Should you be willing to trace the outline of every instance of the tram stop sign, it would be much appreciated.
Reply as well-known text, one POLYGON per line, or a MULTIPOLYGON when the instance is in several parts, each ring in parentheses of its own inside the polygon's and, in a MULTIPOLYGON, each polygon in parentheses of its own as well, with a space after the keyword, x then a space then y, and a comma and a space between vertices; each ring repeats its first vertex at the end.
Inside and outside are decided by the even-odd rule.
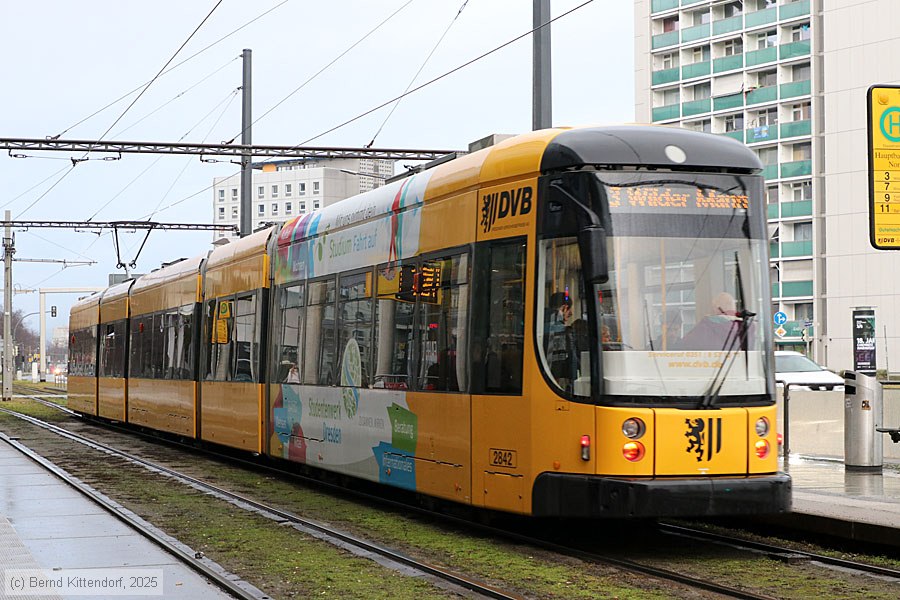
POLYGON ((867 96, 868 118, 868 139, 870 242, 874 248, 885 250, 900 250, 900 85, 873 85, 868 89, 867 96))

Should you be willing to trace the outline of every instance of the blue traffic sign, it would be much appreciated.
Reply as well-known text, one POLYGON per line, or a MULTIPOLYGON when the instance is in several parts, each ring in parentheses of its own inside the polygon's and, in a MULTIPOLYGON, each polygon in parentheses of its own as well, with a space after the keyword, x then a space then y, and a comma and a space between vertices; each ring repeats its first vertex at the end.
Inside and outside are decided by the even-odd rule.
POLYGON ((786 313, 782 311, 779 311, 774 314, 773 320, 776 325, 782 325, 787 322, 787 317, 786 313))

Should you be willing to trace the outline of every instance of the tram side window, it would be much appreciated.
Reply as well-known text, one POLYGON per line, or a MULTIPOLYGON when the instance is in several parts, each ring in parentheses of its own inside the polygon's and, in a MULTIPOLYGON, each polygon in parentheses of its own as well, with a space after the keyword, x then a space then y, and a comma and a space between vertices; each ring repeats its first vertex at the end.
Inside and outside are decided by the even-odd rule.
POLYGON ((226 297, 208 302, 209 344, 208 361, 206 379, 217 381, 232 381, 234 374, 233 366, 234 354, 235 304, 233 298, 226 297))
POLYGON ((129 352, 129 377, 136 378, 143 377, 143 359, 144 335, 146 315, 132 318, 130 335, 129 352))
POLYGON ((322 281, 315 281, 308 284, 308 297, 306 313, 306 345, 307 351, 304 359, 303 378, 304 383, 324 385, 333 385, 335 381, 334 372, 336 348, 335 327, 335 303, 336 284, 334 278, 322 281))
POLYGON ((163 327, 162 338, 164 358, 164 367, 160 377, 167 379, 193 379, 193 338, 192 333, 193 305, 186 305, 181 307, 167 311, 163 316, 163 327))
POLYGON ((101 351, 99 375, 105 377, 114 377, 119 378, 124 376, 125 340, 125 320, 112 323, 102 324, 101 329, 103 336, 101 342, 101 351))
POLYGON ((96 327, 90 327, 74 331, 72 338, 72 347, 68 372, 72 375, 85 376, 91 377, 95 375, 96 349, 96 327))
POLYGON ((376 297, 377 309, 376 313, 374 375, 373 387, 380 388, 405 390, 410 388, 409 378, 413 347, 413 323, 415 300, 412 290, 417 270, 414 264, 402 264, 397 263, 380 265, 376 270, 376 297), (409 291, 405 292, 401 290, 401 280, 408 283, 409 291))
POLYGON ((373 318, 372 295, 372 272, 341 275, 338 314, 340 318, 340 377, 338 383, 343 386, 358 387, 368 387, 371 373, 372 327, 373 318))
POLYGON ((521 393, 524 344, 525 290, 524 286, 526 247, 522 240, 491 247, 490 272, 490 283, 488 287, 488 329, 486 343, 484 390, 495 393, 521 393))
MULTIPOLYGON (((542 322, 537 325, 543 366, 551 381, 562 391, 579 396, 588 396, 590 392, 590 355, 586 297, 584 290, 579 248, 575 238, 560 238, 542 241, 540 251, 540 268, 543 278, 539 299, 544 309, 537 312, 542 322)), ((605 323, 601 328, 601 338, 605 343, 610 334, 605 323)))
POLYGON ((420 265, 415 290, 419 308, 419 319, 418 323, 419 337, 418 371, 419 389, 439 391, 464 391, 468 389, 465 349, 467 345, 466 333, 469 299, 469 265, 467 253, 443 258, 423 260, 420 265))
POLYGON ((256 320, 256 301, 255 294, 237 297, 237 315, 235 319, 235 354, 236 360, 234 370, 234 382, 254 382, 259 380, 258 365, 258 346, 256 320))
POLYGON ((280 288, 279 293, 278 306, 280 310, 276 311, 278 337, 276 341, 277 345, 275 370, 273 376, 273 383, 300 383, 299 369, 302 367, 304 322, 302 318, 302 309, 304 302, 304 289, 302 285, 296 285, 280 288))

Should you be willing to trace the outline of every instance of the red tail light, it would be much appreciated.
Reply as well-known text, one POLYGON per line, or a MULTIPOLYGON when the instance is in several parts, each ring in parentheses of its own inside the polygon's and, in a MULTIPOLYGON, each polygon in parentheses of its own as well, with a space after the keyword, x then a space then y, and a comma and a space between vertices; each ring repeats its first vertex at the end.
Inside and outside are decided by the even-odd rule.
POLYGON ((586 461, 590 460, 590 449, 591 441, 589 435, 583 435, 580 442, 581 448, 581 458, 586 461))
POLYGON ((770 446, 768 441, 764 440, 758 440, 755 445, 755 452, 758 458, 762 459, 767 457, 770 450, 770 446))
POLYGON ((622 451, 624 457, 631 462, 635 462, 641 460, 645 454, 645 447, 641 442, 635 441, 630 441, 623 444, 622 451))

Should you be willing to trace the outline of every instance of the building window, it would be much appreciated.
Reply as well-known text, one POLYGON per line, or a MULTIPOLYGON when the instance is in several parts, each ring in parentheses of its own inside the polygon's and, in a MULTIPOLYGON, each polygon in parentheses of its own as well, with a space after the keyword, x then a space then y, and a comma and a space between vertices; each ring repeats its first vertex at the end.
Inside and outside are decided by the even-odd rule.
POLYGON ((219 191, 218 189, 218 200, 219 202, 223 202, 225 198, 225 191, 224 189, 220 189, 219 191))
POLYGON ((767 202, 769 204, 777 204, 779 201, 779 185, 773 185, 771 186, 767 186, 766 190, 767 202))
POLYGON ((742 2, 737 1, 729 3, 724 6, 724 18, 728 18, 741 15, 742 13, 742 2))
POLYGON ((756 38, 757 42, 757 49, 764 49, 769 47, 773 47, 777 45, 777 30, 772 29, 763 33, 757 34, 756 38))
POLYGON ((757 126, 761 127, 766 126, 772 126, 778 123, 778 108, 771 108, 757 113, 757 126))
POLYGON ((300 201, 299 204, 299 210, 301 213, 305 213, 306 211, 306 205, 305 201, 300 201))
POLYGON ((776 85, 777 81, 777 71, 774 69, 769 70, 761 71, 757 73, 757 81, 758 87, 765 87, 772 86, 776 85))
POLYGON ((286 202, 285 207, 285 214, 289 215, 292 214, 292 202, 286 202))
POLYGON ((238 198, 238 189, 236 188, 232 188, 231 190, 231 194, 232 200, 237 200, 238 198))
POLYGON ((663 105, 666 106, 677 104, 680 102, 680 92, 678 88, 673 88, 662 91, 663 101, 663 105))
POLYGON ((711 132, 711 123, 710 119, 706 119, 702 120, 688 123, 685 123, 685 128, 695 131, 704 132, 708 133, 711 132))
POLYGON ((778 162, 778 153, 777 146, 773 146, 756 149, 756 151, 761 161, 765 166, 776 165, 778 162))
POLYGON ((304 195, 306 194, 306 183, 302 182, 298 183, 299 189, 299 195, 303 196, 304 195))
POLYGON ((729 40, 724 43, 724 56, 732 56, 741 54, 743 51, 743 46, 742 39, 738 38, 738 39, 729 40))
POLYGON ((813 303, 795 303, 794 306, 794 312, 795 320, 812 321, 813 319, 813 303))
POLYGON ((258 207, 258 214, 259 216, 263 216, 265 214, 264 211, 264 204, 259 204, 258 207))
POLYGON ((691 51, 692 59, 692 63, 706 62, 710 60, 710 47, 708 45, 700 47, 694 48, 691 51))
POLYGON ((811 160, 811 142, 805 142, 807 143, 794 144, 792 148, 792 156, 794 161, 811 160))
POLYGON ((812 240, 812 221, 807 221, 805 222, 801 222, 795 223, 793 227, 794 239, 796 241, 807 241, 812 240))
POLYGON ((742 131, 744 128, 744 119, 743 114, 737 114, 724 116, 724 120, 725 132, 742 131))
POLYGON ((224 220, 225 216, 225 208, 223 207, 219 207, 218 214, 219 221, 220 220, 224 220))
POLYGON ((679 65, 678 54, 676 53, 668 53, 663 55, 661 61, 662 69, 669 69, 677 67, 679 65))
POLYGON ((662 24, 664 33, 668 32, 677 31, 679 28, 679 21, 678 16, 673 16, 663 19, 662 24))
POLYGON ((316 181, 314 182, 313 183, 313 194, 319 194, 320 188, 320 182, 316 181))
POLYGON ((791 41, 796 42, 810 39, 810 27, 808 23, 798 25, 791 28, 791 41))
POLYGON ((271 214, 274 215, 278 215, 279 209, 279 205, 276 203, 272 203, 271 208, 271 214))
POLYGON ((711 21, 711 15, 708 9, 700 11, 697 11, 691 14, 693 25, 696 26, 706 24, 711 21))
POLYGON ((285 196, 288 197, 292 196, 292 184, 285 184, 285 196))
POLYGON ((809 81, 811 74, 810 66, 808 62, 803 64, 797 65, 792 66, 791 70, 792 72, 792 81, 809 81))
POLYGON ((231 212, 231 217, 232 219, 236 219, 239 217, 239 213, 238 208, 237 206, 233 206, 231 212))
POLYGON ((264 196, 264 186, 258 186, 258 196, 259 198, 263 198, 264 196))
POLYGON ((314 200, 313 205, 313 209, 316 210, 320 208, 320 204, 319 200, 314 200))
POLYGON ((793 183, 791 186, 792 200, 797 201, 812 200, 812 186, 811 181, 805 181, 803 182, 793 183))
POLYGON ((710 82, 705 82, 692 87, 693 95, 693 100, 698 100, 707 99, 711 97, 711 86, 710 82))
POLYGON ((278 186, 276 185, 272 185, 271 189, 272 191, 272 198, 277 198, 278 196, 278 186))
POLYGON ((806 102, 802 103, 796 104, 791 107, 792 115, 792 120, 797 121, 810 120, 810 115, 811 107, 810 102, 806 102))

